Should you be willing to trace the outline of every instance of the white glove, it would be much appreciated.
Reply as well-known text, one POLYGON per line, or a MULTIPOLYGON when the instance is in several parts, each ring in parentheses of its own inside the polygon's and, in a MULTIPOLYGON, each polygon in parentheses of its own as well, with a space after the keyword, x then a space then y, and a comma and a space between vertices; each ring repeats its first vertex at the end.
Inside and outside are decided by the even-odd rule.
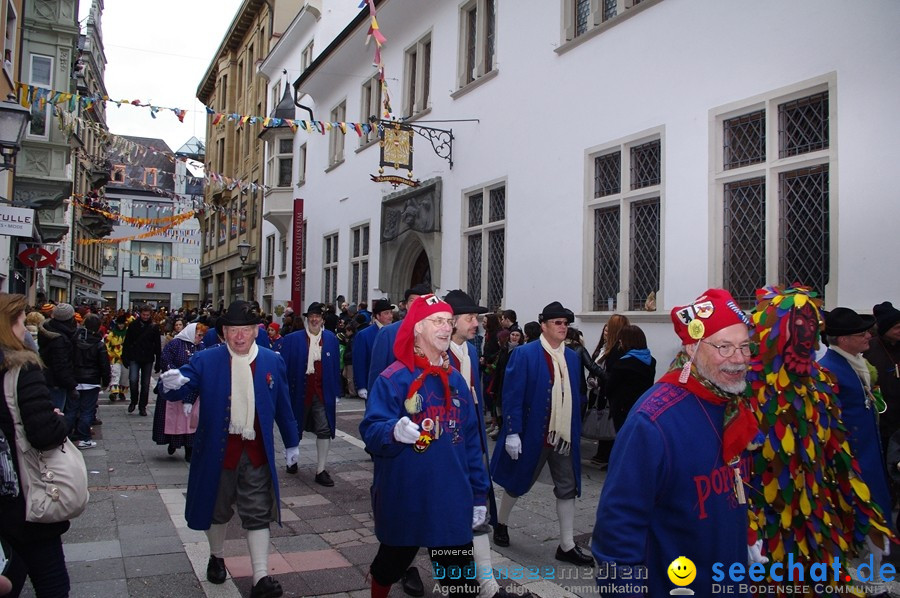
POLYGON ((289 466, 293 465, 297 463, 299 458, 299 446, 293 446, 285 449, 285 456, 286 464, 289 466))
POLYGON ((179 369, 172 368, 162 373, 159 377, 166 391, 170 391, 177 390, 190 381, 190 379, 182 375, 179 369))
POLYGON ((404 416, 395 425, 393 431, 394 438, 399 442, 407 444, 412 444, 416 442, 420 436, 419 426, 411 421, 408 417, 404 416))
POLYGON ((870 552, 877 560, 881 560, 885 556, 890 556, 890 539, 886 536, 882 536, 882 541, 881 545, 875 542, 867 535, 865 538, 866 544, 870 552))
POLYGON ((486 522, 487 506, 473 506, 473 514, 472 527, 474 528, 486 522))
POLYGON ((357 393, 358 397, 364 400, 366 400, 368 396, 367 389, 363 388, 362 389, 358 389, 357 393))
POLYGON ((522 451, 522 445, 521 440, 518 434, 514 433, 507 436, 505 442, 505 449, 512 460, 517 460, 522 451))
POLYGON ((189 403, 185 402, 183 404, 183 411, 185 416, 189 416, 192 412, 193 407, 193 403, 189 403))
POLYGON ((764 564, 768 563, 769 559, 762 555, 762 539, 755 541, 756 544, 748 545, 748 558, 749 564, 759 563, 764 564))

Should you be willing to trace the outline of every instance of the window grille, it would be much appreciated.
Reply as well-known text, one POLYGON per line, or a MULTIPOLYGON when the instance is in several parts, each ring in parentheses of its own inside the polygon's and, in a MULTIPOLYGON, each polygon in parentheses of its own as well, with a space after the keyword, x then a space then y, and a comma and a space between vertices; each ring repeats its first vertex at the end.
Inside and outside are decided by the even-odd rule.
POLYGON ((631 310, 643 310, 649 293, 659 291, 660 265, 660 204, 658 198, 647 201, 636 202, 631 205, 631 240, 629 306, 631 310))
POLYGON ((490 203, 489 210, 489 222, 496 222, 501 220, 505 220, 505 187, 498 187, 500 188, 491 189, 489 193, 489 199, 490 203))
POLYGON ((605 22, 617 16, 618 3, 617 0, 604 0, 603 9, 603 21, 605 22))
POLYGON ((661 148, 659 139, 637 146, 631 148, 631 190, 637 189, 660 184, 661 178, 661 148))
POLYGON ((598 311, 614 311, 616 307, 615 303, 620 287, 620 207, 616 207, 599 209, 595 210, 594 242, 595 246, 594 259, 594 294, 593 310, 598 311))
POLYGON ((765 109, 730 119, 724 121, 724 158, 723 163, 726 170, 766 161, 765 145, 766 141, 766 128, 765 109))
POLYGON ((621 152, 617 151, 612 153, 595 158, 594 189, 594 197, 601 197, 621 192, 621 152))
POLYGON ((829 105, 828 92, 823 92, 779 105, 778 109, 779 117, 779 156, 783 158, 829 148, 829 105))
POLYGON ((504 277, 505 233, 503 228, 489 231, 488 238, 488 268, 487 291, 487 307, 492 310, 496 310, 500 308, 503 297, 504 277))
POLYGON ((483 194, 479 193, 469 197, 468 216, 469 216, 468 223, 469 227, 481 225, 483 220, 483 194))
POLYGON ((728 289, 741 307, 749 309, 755 305, 755 291, 766 284, 765 243, 765 177, 724 184, 724 288, 728 289))
POLYGON ((780 252, 779 279, 784 285, 798 282, 812 287, 822 294, 829 279, 830 256, 829 251, 830 234, 829 211, 829 175, 828 164, 779 174, 779 206, 780 210, 779 237, 780 252))
POLYGON ((481 287, 482 241, 481 234, 479 233, 468 236, 467 289, 468 294, 473 298, 481 298, 481 287))
POLYGON ((575 0, 575 35, 579 36, 585 33, 589 29, 590 15, 590 10, 591 0, 575 0))

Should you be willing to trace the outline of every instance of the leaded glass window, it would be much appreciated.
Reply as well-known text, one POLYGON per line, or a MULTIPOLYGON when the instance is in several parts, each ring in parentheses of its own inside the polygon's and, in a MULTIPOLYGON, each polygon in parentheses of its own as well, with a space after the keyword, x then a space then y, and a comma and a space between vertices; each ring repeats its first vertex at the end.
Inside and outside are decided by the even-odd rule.
POLYGON ((660 204, 658 199, 636 202, 631 205, 631 248, 630 261, 631 265, 629 291, 630 303, 629 307, 633 310, 643 310, 646 301, 650 293, 654 293, 659 290, 660 272, 660 204))
POLYGON ((661 180, 661 145, 659 140, 656 140, 637 146, 631 148, 631 190, 643 188, 659 184, 661 180))
POLYGON ((765 110, 761 110, 752 113, 729 119, 724 121, 724 156, 723 163, 726 170, 766 161, 766 156, 765 148, 766 138, 765 130, 766 126, 765 110))
POLYGON ((728 289, 741 307, 751 309, 755 303, 755 291, 766 284, 765 263, 765 179, 761 177, 724 185, 724 288, 728 289))
POLYGON ((779 156, 783 158, 829 148, 829 101, 827 91, 782 104, 778 106, 779 122, 779 156))
POLYGON ((621 152, 617 151, 609 154, 596 157, 594 161, 595 168, 594 177, 594 197, 601 197, 621 192, 621 152))
POLYGON ((598 311, 614 311, 616 307, 616 298, 620 289, 620 208, 618 206, 594 210, 594 269, 593 310, 598 311))
POLYGON ((786 284, 797 282, 811 286, 822 294, 829 279, 830 251, 829 169, 828 164, 779 174, 779 195, 780 205, 779 240, 780 248, 779 279, 786 284))

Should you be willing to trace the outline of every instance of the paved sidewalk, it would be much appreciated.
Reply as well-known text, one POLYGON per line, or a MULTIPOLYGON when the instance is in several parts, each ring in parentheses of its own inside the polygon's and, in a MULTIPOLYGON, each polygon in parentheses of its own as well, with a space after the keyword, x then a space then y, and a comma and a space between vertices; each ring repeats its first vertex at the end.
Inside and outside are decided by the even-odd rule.
MULTIPOLYGON (((151 440, 153 403, 147 417, 126 413, 127 401, 110 404, 103 393, 98 414, 104 423, 94 428, 97 448, 84 451, 91 489, 91 503, 63 538, 74 598, 121 596, 142 597, 234 597, 250 595, 251 571, 244 535, 236 515, 228 527, 225 549, 229 580, 217 587, 205 579, 208 550, 204 533, 187 529, 183 515, 188 466, 180 449, 173 457, 151 440)), ((331 489, 314 484, 315 439, 303 439, 298 476, 285 474, 280 439, 276 432, 284 527, 272 526, 269 567, 284 587, 286 596, 369 596, 366 573, 378 547, 373 534, 369 492, 373 466, 357 435, 365 404, 359 399, 343 399, 338 407, 338 435, 331 447, 328 469, 337 484, 331 489)), ((494 549, 493 566, 515 580, 500 582, 514 592, 521 585, 540 597, 573 596, 563 586, 573 589, 577 595, 591 595, 594 581, 591 570, 558 563, 553 559, 558 537, 555 503, 547 470, 530 493, 518 501, 510 520, 511 547, 494 549), (536 568, 546 580, 517 568, 536 568)), ((577 502, 576 541, 587 547, 604 474, 586 461, 583 470, 583 496, 577 502)), ((428 596, 437 595, 424 549, 416 559, 428 596)), ((397 583, 390 596, 406 596, 397 583)), ((588 457, 593 454, 590 442, 583 449, 588 457)), ((33 596, 28 587, 23 596, 33 596)))

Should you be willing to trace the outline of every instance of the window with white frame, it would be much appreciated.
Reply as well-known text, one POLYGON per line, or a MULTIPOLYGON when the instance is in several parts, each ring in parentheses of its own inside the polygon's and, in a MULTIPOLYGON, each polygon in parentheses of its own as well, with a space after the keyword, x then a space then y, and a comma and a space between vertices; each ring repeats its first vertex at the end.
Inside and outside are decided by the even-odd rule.
POLYGON ((289 254, 288 249, 288 242, 287 235, 281 235, 280 240, 280 246, 279 250, 280 256, 280 273, 284 275, 287 271, 288 257, 289 254))
POLYGON ((143 184, 147 186, 157 186, 158 176, 158 168, 144 168, 143 177, 143 184))
POLYGON ((593 187, 588 198, 588 207, 592 214, 593 234, 593 250, 591 306, 592 311, 641 311, 647 309, 651 293, 655 294, 660 290, 661 270, 661 199, 663 187, 661 139, 656 135, 617 143, 592 153, 589 157, 589 166, 592 170, 593 187))
POLYGON ((139 241, 132 241, 130 249, 131 255, 131 269, 136 277, 165 278, 171 278, 171 264, 172 248, 171 243, 166 243, 139 241))
POLYGON ((14 81, 15 74, 13 71, 13 67, 17 50, 16 37, 16 33, 18 25, 17 13, 14 4, 11 0, 7 0, 6 21, 6 26, 4 36, 4 56, 3 67, 10 81, 14 81))
POLYGON ((271 187, 290 187, 292 174, 293 150, 293 139, 289 137, 284 138, 278 138, 273 141, 270 148, 271 153, 269 157, 268 173, 269 177, 268 184, 271 187))
MULTIPOLYGON (((30 55, 30 84, 36 86, 52 90, 52 77, 54 62, 52 57, 35 54, 30 55)), ((31 109, 32 118, 29 127, 29 135, 42 138, 48 138, 50 129, 49 121, 50 117, 51 103, 47 101, 42 108, 40 101, 32 102, 31 109)))
POLYGON ((265 266, 265 272, 264 276, 269 277, 274 276, 275 264, 275 234, 271 234, 266 237, 265 253, 266 257, 265 266))
POLYGON ((411 117, 429 108, 430 102, 431 38, 430 32, 405 51, 405 64, 404 113, 407 117, 411 117))
POLYGON ((298 169, 298 179, 297 186, 299 187, 305 183, 305 178, 307 155, 307 144, 303 143, 298 149, 297 155, 298 169))
POLYGON ((567 42, 587 33, 596 27, 627 14, 628 10, 640 4, 648 4, 661 0, 563 0, 563 8, 564 38, 567 42))
POLYGON ((303 50, 301 56, 301 72, 306 70, 310 65, 313 61, 313 41, 310 41, 307 45, 303 50))
MULTIPOLYGON (((378 73, 364 83, 362 87, 360 123, 370 123, 370 116, 380 120, 381 115, 381 83, 378 73)), ((358 145, 362 146, 378 139, 378 132, 377 127, 373 127, 369 132, 360 137, 358 145)))
POLYGON ((340 123, 346 121, 346 101, 343 101, 330 112, 330 122, 333 123, 330 133, 329 142, 329 166, 334 166, 340 164, 344 159, 344 147, 345 135, 339 126, 336 126, 334 123, 340 123))
POLYGON ((281 100, 282 83, 279 79, 275 84, 272 89, 271 94, 271 107, 270 112, 274 111, 279 104, 281 100))
POLYGON ((797 282, 810 286, 823 295, 830 278, 830 165, 835 156, 830 140, 831 110, 829 81, 815 86, 774 93, 718 115, 714 134, 719 151, 715 157, 714 180, 717 198, 721 206, 721 242, 716 243, 717 251, 721 251, 722 286, 728 289, 743 308, 751 308, 755 302, 755 290, 774 280, 786 284, 797 282))
POLYGON ((505 184, 501 183, 470 191, 465 195, 463 221, 463 245, 465 253, 466 275, 466 288, 469 295, 478 302, 495 311, 503 305, 505 278, 505 238, 506 192, 505 184))
POLYGON ((459 38, 462 42, 459 51, 459 66, 458 87, 463 87, 492 71, 495 65, 494 55, 495 51, 495 0, 472 0, 461 7, 460 22, 461 29, 459 38))
POLYGON ((324 303, 332 303, 335 299, 337 294, 338 254, 338 234, 336 233, 324 237, 323 270, 323 290, 322 297, 324 303))
POLYGON ((351 243, 350 266, 351 273, 350 290, 350 303, 358 303, 362 301, 368 301, 369 247, 370 227, 368 223, 351 229, 351 243))

